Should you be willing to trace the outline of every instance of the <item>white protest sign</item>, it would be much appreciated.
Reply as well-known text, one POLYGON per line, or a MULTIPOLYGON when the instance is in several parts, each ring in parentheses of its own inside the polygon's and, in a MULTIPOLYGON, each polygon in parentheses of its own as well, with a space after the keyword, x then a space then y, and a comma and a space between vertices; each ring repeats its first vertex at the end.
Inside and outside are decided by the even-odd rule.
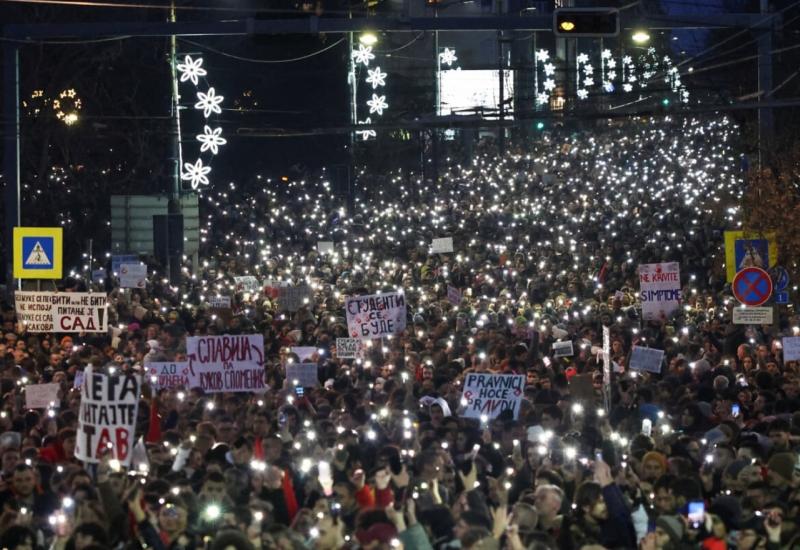
POLYGON ((734 308, 732 312, 732 323, 744 325, 767 325, 773 323, 773 308, 769 306, 759 307, 744 307, 740 306, 734 308))
POLYGON ((303 387, 315 387, 319 385, 318 376, 318 366, 314 363, 300 363, 298 364, 290 364, 286 366, 286 375, 289 385, 303 387))
POLYGON ((121 288, 145 288, 147 275, 147 266, 141 263, 133 264, 121 264, 119 274, 121 288))
POLYGON ((679 263, 674 262, 667 263, 643 264, 639 265, 640 291, 640 297, 642 305, 642 315, 644 320, 663 320, 680 307, 681 293, 679 263))
POLYGON ((236 285, 235 288, 236 292, 241 292, 256 293, 260 292, 261 288, 260 282, 258 280, 255 276, 247 275, 249 276, 237 276, 233 277, 234 281, 236 285))
POLYGON ((371 339, 383 337, 403 331, 406 325, 406 305, 404 293, 387 293, 385 294, 356 296, 347 298, 345 303, 348 331, 351 337, 371 339))
POLYGON ((54 383, 48 383, 46 384, 33 384, 25 386, 25 398, 26 408, 30 409, 47 408, 53 406, 57 406, 61 403, 58 396, 58 392, 60 388, 60 384, 54 383))
POLYGON ((213 296, 208 299, 209 306, 214 309, 231 309, 231 296, 213 296))
POLYGON ((655 373, 660 373, 665 351, 641 346, 634 346, 631 355, 629 365, 631 370, 640 370, 655 373))
POLYGON ((73 388, 79 390, 80 388, 83 384, 84 376, 84 372, 82 371, 76 371, 75 376, 73 384, 73 388))
POLYGON ((187 337, 186 342, 190 381, 193 387, 201 387, 206 393, 231 392, 254 392, 261 393, 265 392, 264 371, 264 352, 263 337, 260 333, 248 335, 231 335, 187 337))
POLYGON ((432 240, 431 248, 433 253, 452 253, 454 249, 453 246, 453 237, 447 237, 445 238, 437 238, 432 240))
POLYGON ((574 355, 573 345, 573 341, 565 341, 561 342, 554 342, 552 346, 553 354, 554 358, 566 357, 570 357, 574 355))
POLYGON ((455 306, 459 306, 461 302, 461 291, 457 288, 448 284, 447 291, 447 296, 448 302, 455 306))
POLYGON ((98 463, 106 452, 110 452, 110 456, 126 466, 130 463, 131 451, 135 442, 134 435, 140 391, 140 381, 138 376, 130 374, 122 374, 118 376, 108 376, 96 371, 90 365, 84 372, 84 382, 81 388, 78 431, 76 441, 75 458, 90 463, 98 463))
POLYGON ((783 358, 784 362, 800 360, 800 337, 785 337, 782 339, 783 353, 783 358))
POLYGON ((334 254, 334 242, 330 241, 318 241, 317 245, 317 249, 320 254, 334 254))
POLYGON ((319 352, 318 348, 311 346, 301 346, 297 347, 290 347, 290 352, 296 354, 300 363, 307 361, 305 359, 311 359, 311 357, 319 352))
POLYGON ((361 358, 363 353, 363 344, 361 340, 357 338, 336 338, 336 349, 337 357, 343 359, 354 359, 361 358))
POLYGON ((28 332, 107 332, 108 328, 107 301, 106 293, 96 293, 49 292, 15 291, 15 306, 18 320, 27 327, 28 332))
POLYGON ((461 401, 463 409, 461 416, 469 418, 480 418, 485 417, 490 420, 496 417, 502 412, 508 410, 513 411, 513 418, 517 420, 525 384, 525 375, 501 375, 478 373, 468 373, 465 380, 461 401))
POLYGON ((283 311, 296 312, 304 305, 309 303, 313 294, 311 286, 303 284, 301 285, 280 287, 278 291, 278 309, 283 311))
POLYGON ((154 389, 165 389, 181 387, 188 388, 192 387, 189 368, 187 362, 149 362, 144 365, 146 376, 145 381, 149 383, 154 389))
POLYGON ((603 364, 603 392, 606 411, 610 410, 611 384, 611 363, 610 352, 611 348, 610 341, 610 330, 608 326, 603 326, 602 334, 603 338, 602 356, 603 364))

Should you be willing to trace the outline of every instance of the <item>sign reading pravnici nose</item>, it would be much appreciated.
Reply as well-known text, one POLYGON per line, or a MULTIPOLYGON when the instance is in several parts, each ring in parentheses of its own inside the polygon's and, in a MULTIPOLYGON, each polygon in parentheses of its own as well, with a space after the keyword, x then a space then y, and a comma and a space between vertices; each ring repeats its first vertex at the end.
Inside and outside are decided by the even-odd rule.
POLYGON ((461 402, 463 408, 461 416, 469 418, 480 418, 485 415, 488 419, 493 419, 506 410, 512 410, 514 419, 518 418, 520 406, 525 384, 525 375, 500 375, 476 373, 469 373, 465 379, 461 402))
POLYGON ((207 393, 228 392, 254 392, 261 393, 265 392, 264 373, 264 355, 263 336, 258 333, 248 335, 231 335, 192 337, 187 337, 187 356, 192 387, 200 387, 207 393))
POLYGON ((353 338, 374 339, 398 333, 404 330, 406 325, 406 304, 404 295, 400 293, 384 293, 386 294, 355 296, 347 298, 345 305, 349 336, 353 338))

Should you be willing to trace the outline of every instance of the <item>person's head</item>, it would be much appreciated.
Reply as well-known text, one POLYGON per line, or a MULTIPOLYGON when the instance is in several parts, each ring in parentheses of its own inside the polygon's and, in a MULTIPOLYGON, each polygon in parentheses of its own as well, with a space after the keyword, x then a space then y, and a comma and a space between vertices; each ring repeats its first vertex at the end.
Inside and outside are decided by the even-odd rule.
POLYGON ((19 525, 12 525, 4 531, 0 539, 0 547, 9 550, 35 550, 36 546, 36 535, 30 528, 19 525))
POLYGON ((564 492, 559 486, 548 484, 537 486, 534 495, 536 509, 542 517, 551 520, 557 516, 561 508, 564 497, 564 492))
POLYGON ((109 547, 110 543, 108 535, 106 531, 100 524, 90 522, 88 523, 82 523, 74 528, 73 535, 75 550, 84 550, 94 545, 102 547, 109 547))
POLYGON ((588 521, 597 523, 605 521, 608 517, 608 510, 603 495, 601 486, 597 483, 593 481, 585 481, 578 488, 575 495, 575 504, 578 515, 588 521))
POLYGON ((464 540, 473 529, 484 529, 488 531, 491 527, 491 524, 488 517, 475 511, 464 511, 460 516, 454 527, 453 532, 455 537, 464 543, 464 540))
POLYGON ((158 521, 160 529, 172 537, 186 530, 187 525, 188 511, 186 505, 182 499, 170 497, 166 499, 164 504, 160 508, 158 514, 158 521))
POLYGON ((63 428, 58 433, 58 439, 64 451, 64 455, 69 459, 73 458, 76 445, 76 430, 69 428, 63 428))
POLYGON ((2 455, 2 470, 4 475, 11 475, 16 467, 20 460, 20 454, 17 449, 12 447, 5 450, 2 455))
POLYGON ((36 477, 33 468, 23 463, 16 466, 12 477, 12 487, 15 494, 22 497, 26 498, 33 494, 36 486, 36 477))
POLYGON ((760 510, 764 507, 771 497, 770 492, 770 487, 766 482, 758 481, 747 486, 745 494, 751 503, 754 510, 760 510))
POLYGON ((789 450, 789 446, 790 426, 788 421, 781 419, 775 419, 769 425, 769 429, 768 434, 774 449, 781 451, 785 450, 789 450))
POLYGON ((200 495, 206 502, 221 502, 226 494, 226 489, 225 478, 221 473, 212 471, 207 474, 204 480, 201 488, 200 495))
POLYGON ((684 529, 684 525, 683 521, 680 517, 672 515, 662 515, 657 518, 655 531, 656 539, 656 547, 660 549, 665 548, 678 547, 683 537, 684 529))
POLYGON ((558 431, 562 422, 563 414, 562 410, 556 405, 549 405, 542 411, 540 423, 541 427, 545 430, 550 430, 554 432, 558 431))
POLYGON ((657 514, 674 514, 677 509, 675 496, 672 491, 672 485, 675 479, 672 475, 663 475, 656 481, 654 488, 654 503, 657 514))
POLYGON ((645 454, 642 460, 642 477, 644 480, 652 482, 656 480, 667 472, 667 461, 664 455, 655 451, 650 451, 645 454))

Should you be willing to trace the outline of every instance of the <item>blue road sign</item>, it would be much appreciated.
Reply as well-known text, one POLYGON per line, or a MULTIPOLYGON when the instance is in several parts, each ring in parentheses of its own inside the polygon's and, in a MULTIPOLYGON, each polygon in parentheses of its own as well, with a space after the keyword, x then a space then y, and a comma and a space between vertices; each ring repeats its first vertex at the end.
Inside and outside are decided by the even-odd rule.
POLYGON ((778 292, 782 291, 788 287, 789 281, 789 276, 788 271, 784 268, 779 266, 775 266, 771 271, 771 276, 773 281, 774 291, 778 292))
POLYGON ((55 238, 50 236, 22 236, 22 261, 23 269, 30 270, 49 270, 53 269, 54 263, 55 238))
POLYGON ((787 304, 789 303, 789 299, 788 292, 782 291, 784 292, 777 292, 774 299, 776 304, 787 304))

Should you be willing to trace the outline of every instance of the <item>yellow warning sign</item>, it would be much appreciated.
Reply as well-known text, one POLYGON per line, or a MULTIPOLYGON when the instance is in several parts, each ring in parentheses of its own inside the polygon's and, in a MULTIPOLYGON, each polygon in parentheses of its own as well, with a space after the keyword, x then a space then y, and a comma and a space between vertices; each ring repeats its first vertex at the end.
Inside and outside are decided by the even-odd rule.
POLYGON ((14 245, 13 254, 14 258, 13 277, 23 279, 62 279, 62 256, 63 228, 29 227, 15 227, 13 235, 14 239, 14 245))

